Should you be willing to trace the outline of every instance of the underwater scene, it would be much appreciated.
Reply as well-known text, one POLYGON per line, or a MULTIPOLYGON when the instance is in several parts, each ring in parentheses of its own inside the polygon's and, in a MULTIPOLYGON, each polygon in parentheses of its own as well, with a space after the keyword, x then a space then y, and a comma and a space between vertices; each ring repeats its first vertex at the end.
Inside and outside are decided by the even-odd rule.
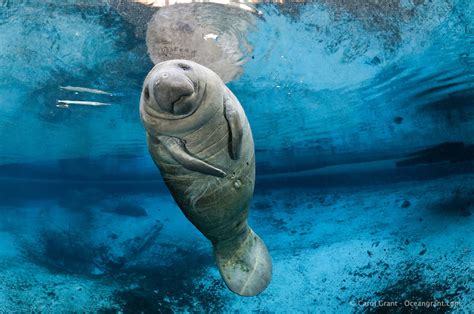
POLYGON ((474 0, 368 0, 258 1, 117 0, 23 1, 0 0, 0 313, 377 313, 473 313, 474 305, 474 0))

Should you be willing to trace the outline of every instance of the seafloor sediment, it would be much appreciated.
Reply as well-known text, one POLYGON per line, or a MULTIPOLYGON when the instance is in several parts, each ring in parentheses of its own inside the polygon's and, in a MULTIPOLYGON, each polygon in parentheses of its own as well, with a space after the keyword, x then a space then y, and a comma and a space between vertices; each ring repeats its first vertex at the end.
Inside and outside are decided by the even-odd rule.
POLYGON ((398 310, 407 309, 405 301, 437 301, 451 302, 449 307, 438 303, 436 308, 417 308, 432 312, 468 311, 473 308, 473 221, 474 175, 461 175, 429 181, 417 181, 375 186, 331 189, 299 188, 257 188, 249 222, 267 244, 273 258, 274 271, 272 284, 261 295, 251 298, 237 297, 224 287, 213 261, 210 245, 184 217, 167 194, 110 196, 94 190, 77 191, 75 195, 63 195, 57 199, 4 206, 0 223, 0 312, 115 312, 120 310, 126 313, 198 310, 223 311, 306 312, 312 310, 320 312, 374 312, 384 305, 377 301, 398 303, 398 310))

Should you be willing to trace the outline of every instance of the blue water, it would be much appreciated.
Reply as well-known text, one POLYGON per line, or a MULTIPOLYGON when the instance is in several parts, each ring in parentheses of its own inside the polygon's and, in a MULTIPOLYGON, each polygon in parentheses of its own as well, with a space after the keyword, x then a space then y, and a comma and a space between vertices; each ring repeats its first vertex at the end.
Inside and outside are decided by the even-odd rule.
POLYGON ((20 3, 0 0, 0 220, 0 312, 158 312, 206 311, 323 312, 329 313, 393 311, 473 312, 473 282, 474 138, 474 2, 466 0, 368 2, 358 5, 343 1, 326 0, 308 4, 259 5, 255 25, 245 36, 252 47, 239 78, 227 83, 243 105, 251 125, 256 146, 257 174, 256 190, 249 221, 266 243, 274 260, 274 279, 266 291, 254 298, 239 298, 226 289, 215 266, 210 245, 183 216, 166 189, 147 151, 145 134, 139 118, 138 107, 142 81, 153 65, 148 55, 145 32, 149 18, 157 9, 120 1, 20 3), (58 99, 109 103, 102 107, 84 106, 56 107, 58 99), (107 95, 67 91, 63 86, 78 86, 108 91, 107 95), (405 301, 437 301, 437 307, 416 306, 405 301), (378 301, 399 303, 387 305, 378 301))

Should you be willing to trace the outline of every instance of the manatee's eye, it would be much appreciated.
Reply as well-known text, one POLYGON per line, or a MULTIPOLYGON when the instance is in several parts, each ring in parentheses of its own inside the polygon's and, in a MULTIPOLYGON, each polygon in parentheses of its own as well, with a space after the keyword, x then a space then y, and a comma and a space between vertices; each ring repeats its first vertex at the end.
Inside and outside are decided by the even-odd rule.
POLYGON ((149 89, 147 85, 144 90, 144 96, 146 101, 148 101, 150 97, 149 89))
POLYGON ((192 68, 188 65, 183 63, 179 63, 178 66, 179 67, 183 70, 186 71, 191 69, 192 68))

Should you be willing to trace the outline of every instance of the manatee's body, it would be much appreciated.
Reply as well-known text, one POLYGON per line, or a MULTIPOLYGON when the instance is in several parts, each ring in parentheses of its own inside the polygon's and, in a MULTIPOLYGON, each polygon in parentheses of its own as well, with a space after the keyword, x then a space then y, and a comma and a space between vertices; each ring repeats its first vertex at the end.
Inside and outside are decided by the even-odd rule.
POLYGON ((188 219, 212 242, 218 266, 224 281, 231 290, 241 295, 251 296, 262 292, 270 282, 272 270, 270 257, 264 243, 252 230, 247 223, 248 212, 254 188, 255 176, 255 164, 254 145, 250 127, 244 112, 237 99, 214 72, 196 63, 184 60, 172 60, 161 63, 154 67, 145 80, 140 106, 141 117, 147 131, 149 151, 173 197, 188 219))

